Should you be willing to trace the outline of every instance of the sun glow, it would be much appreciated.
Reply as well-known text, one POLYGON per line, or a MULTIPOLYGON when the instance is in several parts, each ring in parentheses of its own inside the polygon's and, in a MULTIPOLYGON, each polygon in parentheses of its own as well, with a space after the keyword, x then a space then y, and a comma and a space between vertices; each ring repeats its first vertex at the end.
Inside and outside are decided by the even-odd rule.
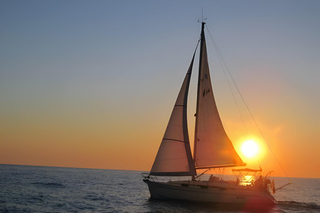
POLYGON ((242 144, 241 149, 242 152, 245 156, 250 158, 256 156, 259 150, 257 143, 253 140, 248 140, 246 141, 242 144))

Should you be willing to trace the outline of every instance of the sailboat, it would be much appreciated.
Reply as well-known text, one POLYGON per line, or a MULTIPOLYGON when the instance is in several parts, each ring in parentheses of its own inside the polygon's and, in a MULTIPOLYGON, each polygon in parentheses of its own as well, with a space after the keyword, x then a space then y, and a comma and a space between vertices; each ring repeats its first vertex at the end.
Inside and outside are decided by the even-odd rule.
POLYGON ((234 148, 232 143, 223 127, 215 100, 211 83, 204 30, 206 22, 202 22, 200 41, 199 73, 198 76, 197 95, 194 147, 194 152, 192 156, 189 138, 187 120, 187 103, 190 80, 196 51, 194 53, 179 93, 153 165, 149 174, 145 174, 143 180, 148 186, 150 192, 151 198, 157 199, 181 200, 191 202, 203 202, 229 204, 243 204, 248 205, 255 204, 259 205, 264 204, 274 204, 275 200, 271 193, 275 183, 269 179, 270 172, 263 178, 261 174, 261 168, 257 170, 245 168, 243 169, 232 169, 237 179, 233 181, 225 181, 218 177, 210 176, 209 180, 204 180, 197 175, 197 170, 223 168, 231 167, 246 166, 234 148), (186 180, 171 180, 164 182, 160 180, 162 176, 173 177, 190 177, 186 180))

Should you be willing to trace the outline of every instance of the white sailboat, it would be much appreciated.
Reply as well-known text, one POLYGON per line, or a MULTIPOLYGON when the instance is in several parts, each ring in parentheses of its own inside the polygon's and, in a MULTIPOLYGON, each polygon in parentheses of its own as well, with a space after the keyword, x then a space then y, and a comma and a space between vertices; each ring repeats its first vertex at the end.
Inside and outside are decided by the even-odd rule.
POLYGON ((216 177, 210 177, 209 180, 200 180, 197 175, 197 169, 221 168, 242 166, 246 165, 239 156, 233 146, 223 127, 215 101, 211 82, 207 56, 206 44, 204 31, 205 23, 202 21, 199 67, 197 99, 194 147, 194 154, 192 155, 189 141, 187 121, 187 103, 190 80, 195 52, 179 93, 163 138, 150 173, 144 176, 144 181, 148 186, 150 192, 151 198, 159 199, 182 200, 192 202, 202 202, 249 205, 254 204, 274 204, 275 200, 269 190, 274 186, 273 182, 269 180, 269 174, 264 177, 257 178, 262 170, 240 169, 233 170, 237 177, 235 181, 224 181, 216 177), (189 176, 190 180, 182 180, 163 182, 158 180, 157 176, 189 176), (252 173, 249 180, 247 173, 252 173))

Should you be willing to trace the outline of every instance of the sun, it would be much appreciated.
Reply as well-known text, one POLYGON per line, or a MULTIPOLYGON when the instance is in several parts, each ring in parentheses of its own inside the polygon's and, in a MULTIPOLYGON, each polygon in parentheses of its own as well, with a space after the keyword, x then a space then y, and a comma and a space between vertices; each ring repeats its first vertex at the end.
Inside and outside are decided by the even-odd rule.
POLYGON ((258 152, 259 151, 258 146, 255 141, 251 140, 248 140, 246 141, 242 144, 241 149, 242 152, 245 156, 250 158, 255 156, 258 152))

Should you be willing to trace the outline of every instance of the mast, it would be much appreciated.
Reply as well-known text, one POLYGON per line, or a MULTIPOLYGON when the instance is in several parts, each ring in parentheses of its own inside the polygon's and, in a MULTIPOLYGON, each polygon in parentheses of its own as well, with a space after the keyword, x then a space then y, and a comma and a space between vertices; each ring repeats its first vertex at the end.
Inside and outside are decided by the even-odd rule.
POLYGON ((199 62, 198 80, 197 91, 197 95, 196 112, 195 116, 196 118, 195 126, 194 143, 194 154, 193 158, 195 163, 196 161, 196 156, 197 142, 196 144, 197 138, 197 131, 198 121, 197 117, 199 110, 199 100, 200 90, 201 72, 201 68, 202 68, 201 64, 203 55, 202 53, 203 53, 204 37, 204 30, 205 22, 202 22, 201 35, 200 51, 199 62))

